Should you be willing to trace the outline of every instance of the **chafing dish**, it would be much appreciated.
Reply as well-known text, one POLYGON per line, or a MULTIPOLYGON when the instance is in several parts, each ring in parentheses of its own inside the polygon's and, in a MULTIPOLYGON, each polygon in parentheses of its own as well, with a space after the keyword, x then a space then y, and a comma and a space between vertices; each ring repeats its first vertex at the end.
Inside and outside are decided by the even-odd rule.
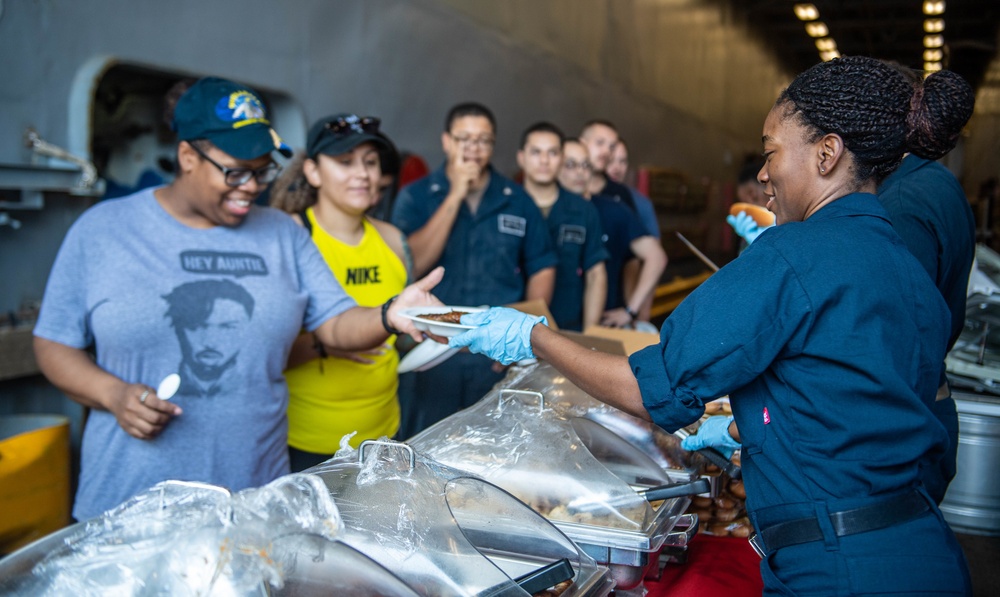
POLYGON ((572 576, 573 583, 560 594, 564 597, 607 595, 613 587, 607 568, 598 565, 554 526, 506 492, 483 479, 425 457, 407 445, 389 441, 364 441, 356 452, 346 445, 335 458, 305 471, 322 479, 343 518, 343 530, 337 538, 393 571, 421 595, 528 596, 534 574, 543 569, 562 569, 572 576))
POLYGON ((262 488, 246 490, 233 495, 221 488, 203 484, 171 481, 160 484, 99 517, 73 525, 37 541, 0 560, 0 594, 38 596, 132 594, 264 596, 275 595, 310 597, 324 595, 414 597, 419 595, 388 570, 335 538, 340 528, 339 515, 320 481, 308 475, 290 475, 262 488))
MULTIPOLYGON (((649 560, 665 544, 684 546, 697 527, 696 517, 682 514, 690 501, 687 495, 708 492, 709 484, 687 469, 666 469, 606 427, 587 417, 573 405, 554 405, 545 394, 500 386, 473 406, 451 416, 412 438, 409 443, 417 450, 442 463, 475 473, 508 491, 551 521, 597 562, 608 565, 619 589, 631 589, 640 583, 649 560), (675 494, 658 501, 653 493, 648 499, 644 492, 664 486, 675 494)), ((526 381, 522 371, 513 374, 514 383, 526 381)))

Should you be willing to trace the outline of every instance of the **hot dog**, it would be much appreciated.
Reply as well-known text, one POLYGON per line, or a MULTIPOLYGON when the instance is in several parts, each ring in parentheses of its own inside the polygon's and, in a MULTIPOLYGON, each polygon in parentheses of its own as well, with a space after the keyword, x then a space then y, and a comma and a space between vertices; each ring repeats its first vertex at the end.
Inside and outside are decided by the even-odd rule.
POLYGON ((754 219, 758 226, 763 227, 772 226, 775 222, 775 215, 763 207, 749 203, 737 202, 732 205, 729 210, 731 215, 736 216, 741 212, 746 212, 750 217, 754 219))

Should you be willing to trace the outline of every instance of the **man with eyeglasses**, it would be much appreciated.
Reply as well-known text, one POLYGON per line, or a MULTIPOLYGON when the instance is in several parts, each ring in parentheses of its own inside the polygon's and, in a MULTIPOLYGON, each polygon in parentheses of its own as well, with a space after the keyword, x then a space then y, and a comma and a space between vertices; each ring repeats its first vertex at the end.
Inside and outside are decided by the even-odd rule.
MULTIPOLYGON (((502 305, 531 299, 551 300, 557 260, 544 219, 535 204, 520 186, 500 174, 490 164, 496 136, 495 117, 487 107, 473 102, 455 105, 448 113, 441 139, 446 161, 438 170, 400 190, 391 221, 404 232, 418 261, 445 266, 444 278, 434 291, 447 305, 502 305)), ((462 353, 427 371, 403 374, 400 378, 401 425, 400 436, 405 438, 481 399, 502 376, 485 357, 462 353)))
POLYGON ((531 126, 522 133, 520 148, 517 154, 517 162, 524 174, 524 187, 544 215, 559 258, 556 270, 556 282, 550 308, 553 317, 560 328, 580 332, 588 326, 599 324, 605 305, 607 286, 605 262, 608 256, 596 208, 584 198, 561 187, 557 179, 563 160, 563 144, 565 137, 561 130, 549 122, 540 122, 531 126))
POLYGON ((171 184, 100 203, 81 215, 68 232, 52 268, 34 334, 36 359, 44 375, 69 397, 90 409, 83 436, 79 485, 73 513, 78 520, 92 518, 163 480, 178 479, 216 484, 234 491, 264 484, 289 472, 286 412, 289 394, 282 374, 292 343, 304 327, 326 346, 344 350, 363 350, 380 345, 393 333, 420 334, 400 311, 407 306, 441 304, 428 292, 443 273, 438 270, 378 308, 359 308, 337 283, 304 228, 280 211, 255 205, 254 200, 279 172, 270 155, 291 152, 271 128, 263 102, 251 89, 223 79, 207 78, 195 82, 177 101, 173 121, 178 136, 177 177, 171 184), (168 398, 157 396, 157 385, 173 372, 182 375, 178 391, 168 398))

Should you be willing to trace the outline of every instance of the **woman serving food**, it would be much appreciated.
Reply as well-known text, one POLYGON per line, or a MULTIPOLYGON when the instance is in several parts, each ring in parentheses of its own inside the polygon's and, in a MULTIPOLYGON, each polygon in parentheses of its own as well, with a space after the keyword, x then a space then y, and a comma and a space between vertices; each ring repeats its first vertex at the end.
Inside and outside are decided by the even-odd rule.
POLYGON ((929 86, 919 98, 900 72, 872 58, 849 57, 818 64, 797 77, 780 96, 765 120, 762 137, 766 162, 759 174, 778 224, 694 291, 663 324, 660 343, 625 357, 592 352, 549 330, 542 319, 499 307, 461 318, 463 323, 480 326, 449 341, 506 363, 535 356, 547 360, 590 395, 672 431, 701 418, 706 402, 728 393, 741 436, 747 508, 766 556, 761 567, 766 594, 832 595, 878 592, 968 594, 971 589, 966 561, 954 536, 920 482, 919 463, 940 456, 948 437, 930 410, 948 337, 948 311, 936 288, 896 234, 875 195, 877 184, 900 164, 908 135, 922 134, 921 102, 942 101, 929 86))

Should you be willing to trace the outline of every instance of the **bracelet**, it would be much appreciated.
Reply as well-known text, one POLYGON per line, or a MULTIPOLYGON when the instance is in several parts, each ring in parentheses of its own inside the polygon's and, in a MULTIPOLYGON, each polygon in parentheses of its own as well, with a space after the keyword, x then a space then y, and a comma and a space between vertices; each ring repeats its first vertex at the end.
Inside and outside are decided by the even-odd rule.
POLYGON ((319 369, 321 374, 325 374, 324 369, 323 360, 329 356, 323 344, 315 333, 312 333, 313 339, 313 349, 318 353, 320 358, 317 361, 319 365, 319 369))
POLYGON ((628 305, 624 305, 624 309, 633 321, 637 319, 638 315, 637 312, 633 311, 628 305))
POLYGON ((387 300, 383 305, 381 311, 381 321, 384 329, 391 335, 402 335, 402 332, 396 329, 389 324, 387 316, 388 310, 392 304, 398 297, 398 295, 396 295, 387 300))

